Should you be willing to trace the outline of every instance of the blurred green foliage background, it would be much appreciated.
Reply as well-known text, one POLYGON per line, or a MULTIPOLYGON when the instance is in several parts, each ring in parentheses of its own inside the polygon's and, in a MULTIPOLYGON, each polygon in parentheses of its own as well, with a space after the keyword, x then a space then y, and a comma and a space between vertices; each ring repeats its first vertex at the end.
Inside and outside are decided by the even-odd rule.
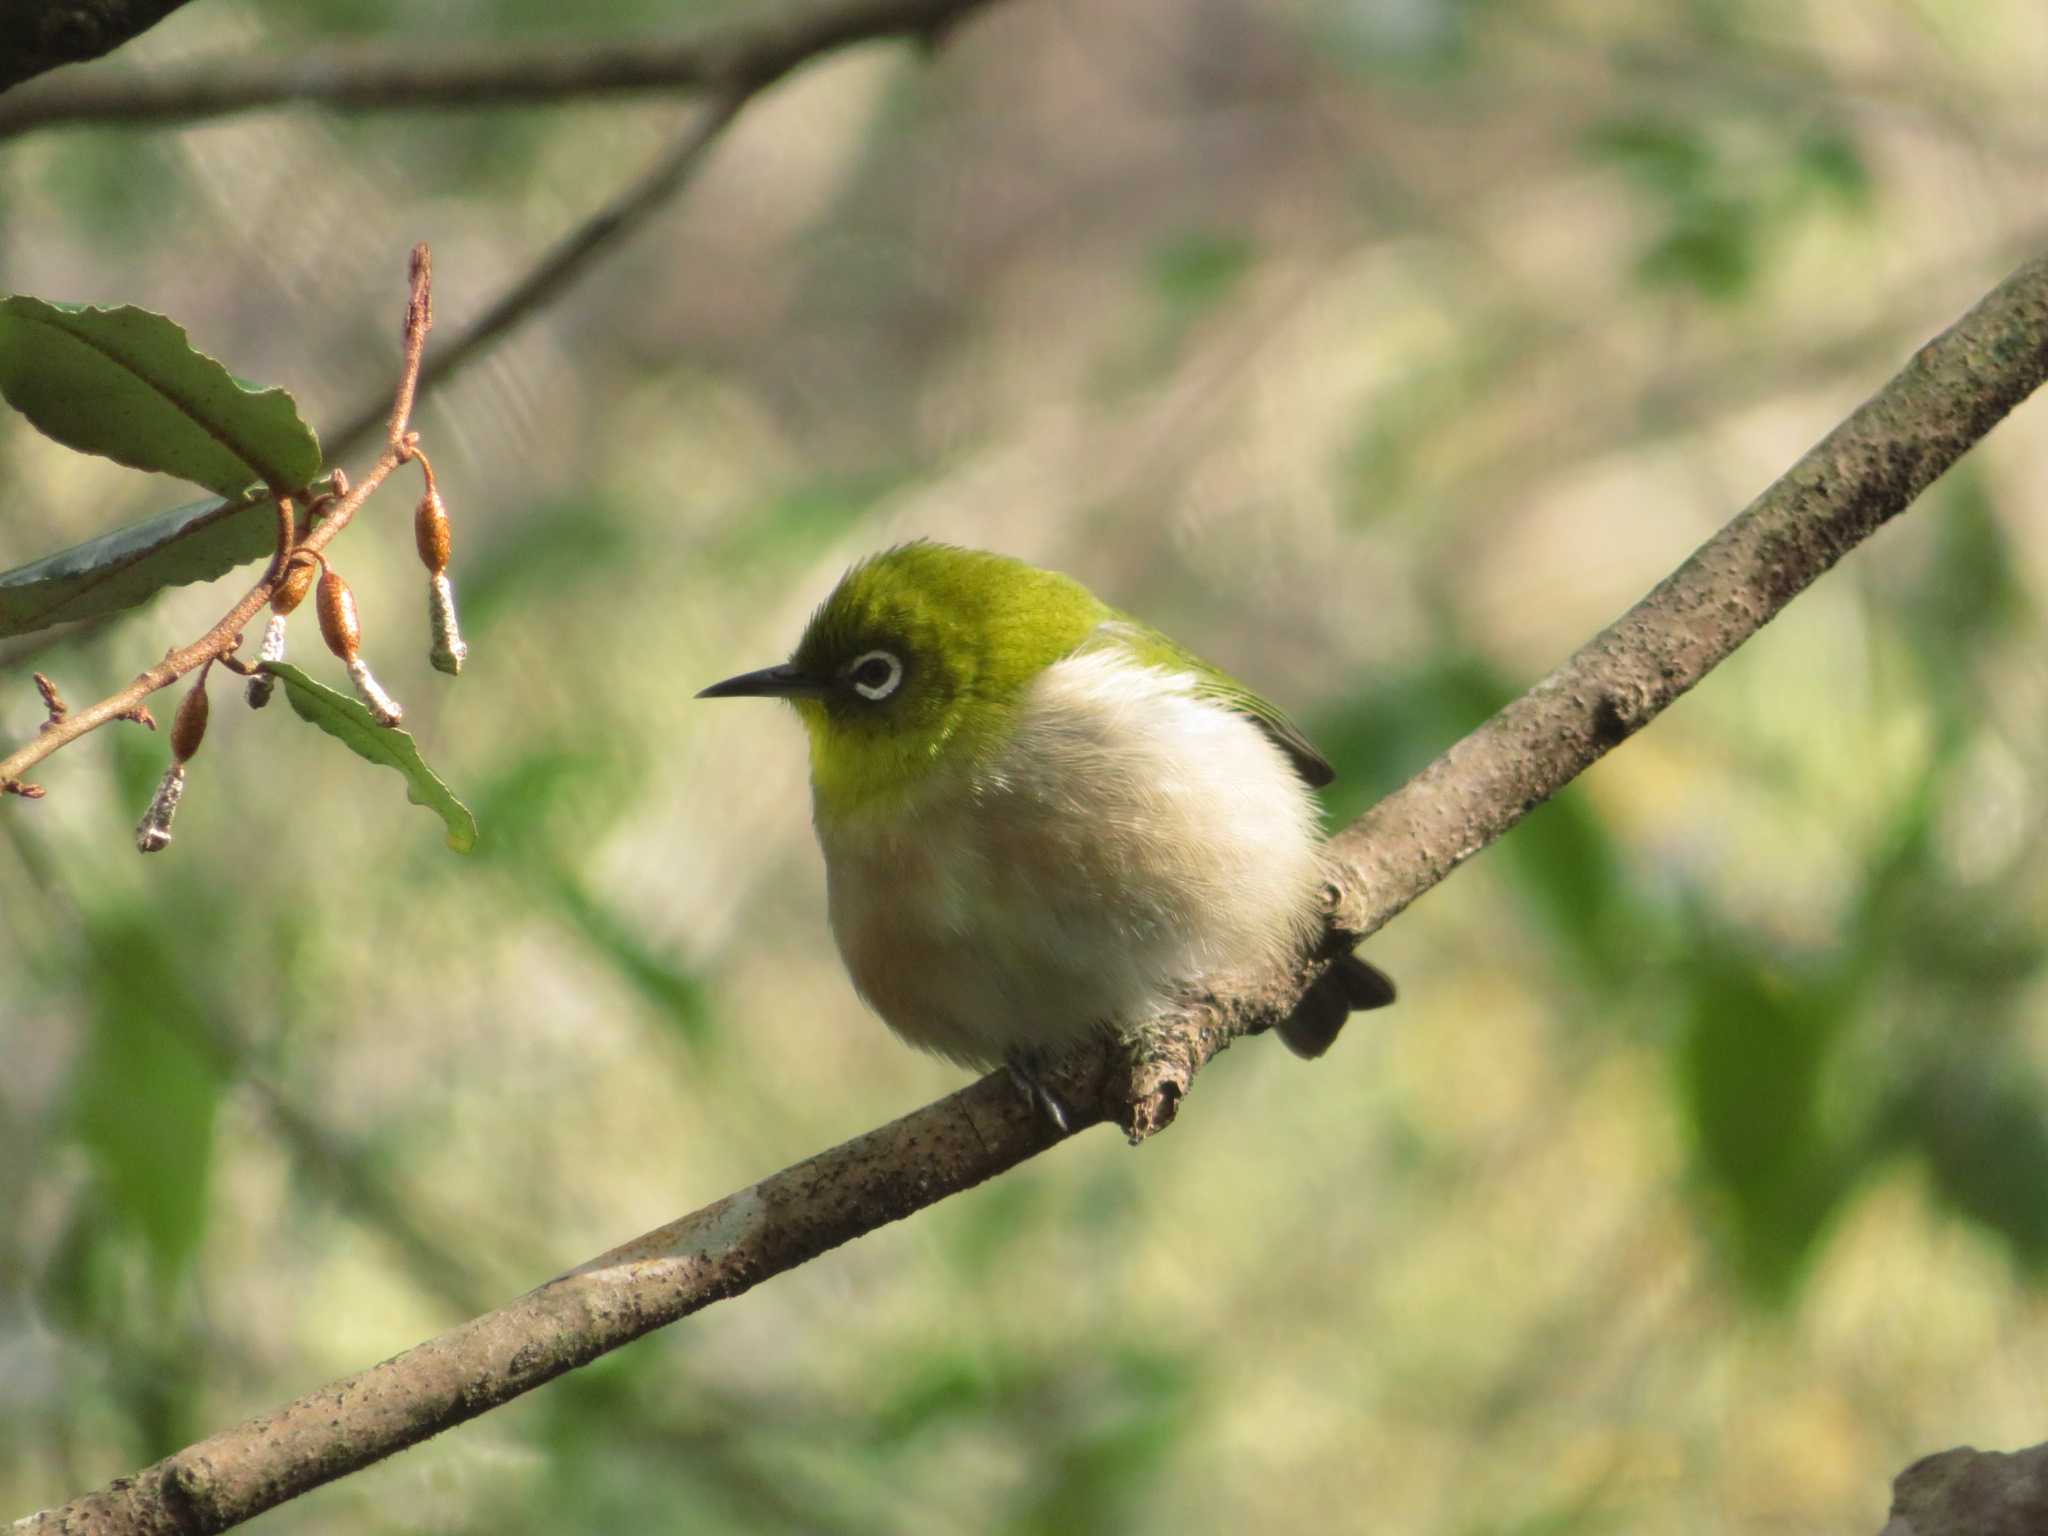
MULTIPOLYGON (((958 1073, 897 1046, 853 997, 827 941, 796 723, 767 709, 691 704, 701 683, 778 658, 848 559, 913 534, 991 546, 1070 571, 1285 702, 1341 767, 1332 818, 1354 815, 1616 615, 2015 261, 2046 242, 2048 33, 2035 0, 1642 0, 1638 5, 1460 0, 1009 0, 928 61, 897 45, 835 55, 754 104, 692 187, 584 281, 425 403, 418 418, 453 510, 471 667, 456 685, 430 672, 405 489, 387 492, 335 547, 364 612, 367 652, 485 832, 468 861, 381 775, 289 716, 217 707, 169 853, 138 860, 129 837, 167 748, 133 728, 102 731, 47 764, 48 800, 0 807, 0 1510, 49 1505, 443 1328, 604 1248, 952 1088, 958 1073)), ((1313 1069, 1258 1041, 1216 1064, 1171 1135, 1135 1154, 1100 1132, 264 1520, 267 1529, 1145 1532, 1353 1528, 1426 1533, 1876 1531, 1892 1472, 1951 1443, 2014 1447, 2048 1433, 2048 1030, 2043 1023, 2048 417, 2037 402, 1688 699, 1371 944, 1405 990, 1313 1069)), ((444 339, 679 132, 677 104, 644 100, 463 114, 276 112, 168 131, 62 130, 0 144, 0 286, 57 300, 145 304, 330 425, 390 388, 407 246, 432 242, 444 339)), ((103 68, 402 32, 428 57, 488 37, 595 39, 688 20, 685 7, 197 0, 103 68)), ((63 450, 0 419, 1 567, 190 496, 63 450)), ((51 644, 0 649, 0 741, 36 730, 35 668, 82 704, 213 620, 239 577, 51 644)), ((303 623, 297 656, 336 675, 303 623)))

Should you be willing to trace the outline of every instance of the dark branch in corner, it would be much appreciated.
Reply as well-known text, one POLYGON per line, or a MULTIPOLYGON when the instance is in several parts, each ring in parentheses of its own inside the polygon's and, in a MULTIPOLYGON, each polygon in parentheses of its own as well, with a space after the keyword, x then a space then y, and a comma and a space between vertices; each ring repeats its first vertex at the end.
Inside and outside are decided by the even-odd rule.
POLYGON ((0 139, 62 124, 171 125, 288 104, 319 105, 334 110, 450 109, 541 103, 579 97, 693 90, 749 91, 816 54, 854 42, 909 35, 937 43, 966 14, 986 0, 831 0, 703 26, 676 37, 586 43, 567 40, 519 45, 473 44, 455 52, 430 53, 411 43, 328 44, 285 55, 196 59, 154 75, 103 74, 49 83, 0 101, 0 139))
MULTIPOLYGON (((0 0, 0 92, 63 65, 97 59, 142 33, 183 4, 186 0, 0 0)), ((0 112, 12 106, 0 103, 0 112)))
POLYGON ((1964 1446, 1920 1459, 1895 1477, 1890 1519, 1879 1536, 2030 1536, 2048 1529, 2048 1443, 2013 1453, 1983 1452, 1964 1446))
MULTIPOLYGON (((1552 674, 1339 834, 1331 844, 1334 897, 1331 952, 1378 928, 1685 692, 1858 543, 1886 523, 2048 377, 2048 257, 2024 265, 1904 369, 1641 602, 1552 674)), ((636 1338, 1000 1173, 1062 1139, 1024 1105, 1000 1073, 594 1259, 508 1305, 381 1364, 200 1443, 70 1505, 26 1520, 22 1531, 214 1532, 482 1413, 636 1338)), ((1294 973, 1200 1001, 1171 1023, 1135 1070, 1097 1053, 1070 1063, 1054 1080, 1075 1109, 1073 1131, 1114 1117, 1138 1138, 1166 1124, 1200 1066, 1237 1036, 1266 1028, 1289 1012, 1326 962, 1317 959, 1294 973)))

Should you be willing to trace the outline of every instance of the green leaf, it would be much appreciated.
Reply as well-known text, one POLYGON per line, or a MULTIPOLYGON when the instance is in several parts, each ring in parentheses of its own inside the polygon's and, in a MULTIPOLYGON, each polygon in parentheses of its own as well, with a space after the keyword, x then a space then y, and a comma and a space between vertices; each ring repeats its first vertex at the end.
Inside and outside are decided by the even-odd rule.
POLYGON ((277 523, 267 504, 246 500, 207 500, 174 508, 0 574, 0 638, 31 633, 53 625, 101 616, 144 602, 166 587, 211 580, 272 550, 277 523))
POLYGON ((47 435, 75 449, 195 482, 227 498, 238 498, 254 482, 291 491, 318 476, 323 462, 317 438, 299 416, 293 399, 281 389, 256 389, 236 379, 217 361, 193 349, 182 327, 161 315, 129 306, 112 309, 59 305, 22 295, 0 300, 0 393, 47 435))
POLYGON ((300 717, 339 740, 366 760, 393 768, 407 779, 409 800, 436 813, 446 825, 449 848, 466 854, 475 847, 478 825, 472 812, 424 762, 411 735, 402 730, 378 726, 361 703, 313 680, 295 666, 267 661, 263 668, 283 681, 291 707, 300 717))

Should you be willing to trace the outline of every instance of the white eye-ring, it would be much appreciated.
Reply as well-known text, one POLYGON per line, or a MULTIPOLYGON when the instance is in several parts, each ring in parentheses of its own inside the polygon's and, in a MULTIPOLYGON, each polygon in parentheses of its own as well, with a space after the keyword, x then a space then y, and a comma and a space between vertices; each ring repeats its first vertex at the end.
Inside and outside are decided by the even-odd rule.
POLYGON ((847 674, 856 692, 868 700, 879 701, 888 697, 900 686, 904 670, 901 662, 892 652, 878 649, 862 654, 848 667, 847 674))

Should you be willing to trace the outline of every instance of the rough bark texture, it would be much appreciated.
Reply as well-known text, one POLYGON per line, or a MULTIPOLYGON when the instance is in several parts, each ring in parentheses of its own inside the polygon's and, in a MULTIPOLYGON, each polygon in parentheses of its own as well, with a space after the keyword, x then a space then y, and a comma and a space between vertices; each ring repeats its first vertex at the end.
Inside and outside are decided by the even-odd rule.
POLYGON ((144 31, 183 4, 185 0, 0 0, 0 91, 62 65, 99 58, 144 31))
POLYGON ((2012 1453, 1981 1452, 1969 1447, 1956 1448, 1916 1461, 1895 1479, 1890 1519, 1879 1536, 2039 1536, 2048 1531, 2048 1443, 2012 1453))

